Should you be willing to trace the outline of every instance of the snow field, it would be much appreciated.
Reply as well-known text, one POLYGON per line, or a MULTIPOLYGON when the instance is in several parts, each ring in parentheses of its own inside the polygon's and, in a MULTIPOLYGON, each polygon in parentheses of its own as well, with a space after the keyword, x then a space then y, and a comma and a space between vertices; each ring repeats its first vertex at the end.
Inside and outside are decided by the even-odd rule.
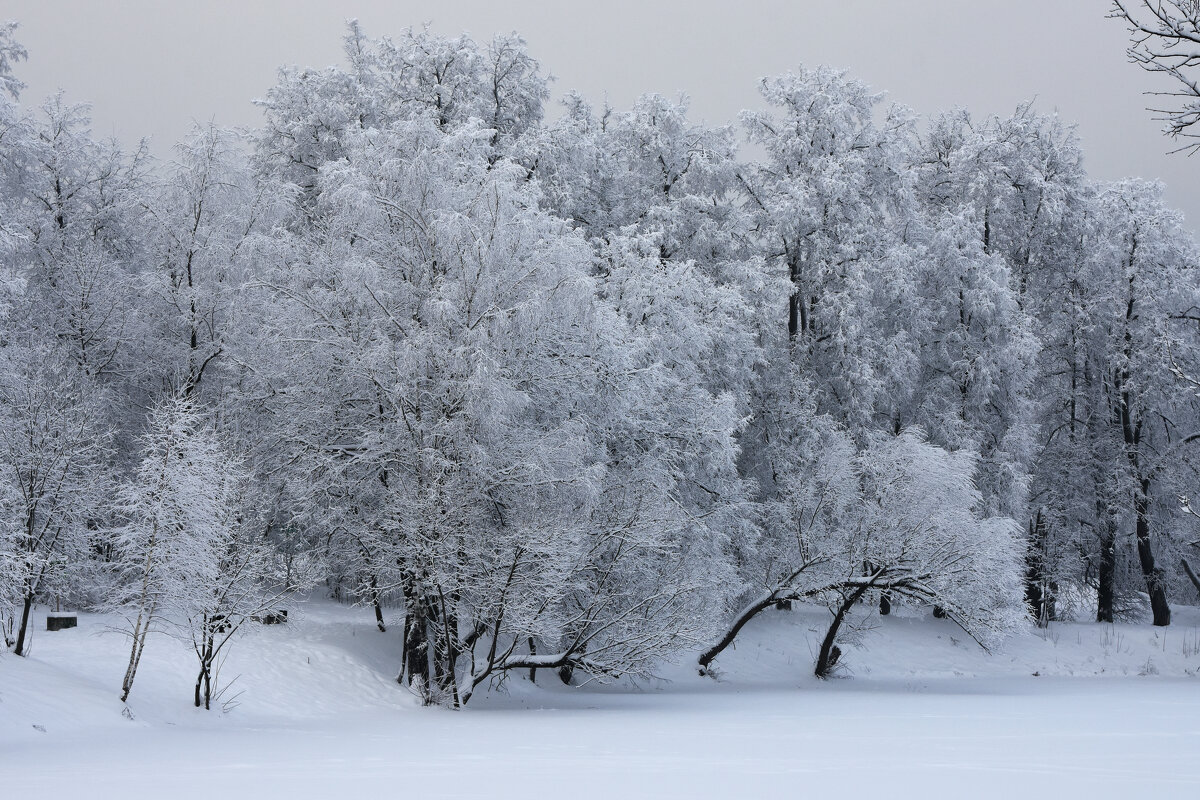
POLYGON ((844 679, 821 682, 809 677, 823 609, 768 613, 748 626, 739 642, 718 660, 719 679, 700 678, 689 664, 668 665, 654 685, 570 688, 516 676, 460 713, 420 707, 392 678, 400 634, 376 632, 368 611, 312 601, 294 611, 287 625, 255 627, 235 643, 221 671, 229 712, 191 709, 192 654, 165 637, 151 639, 125 716, 118 698, 126 644, 98 615, 81 614, 79 628, 51 634, 39 630, 31 658, 0 657, 0 775, 11 796, 123 798, 337 797, 370 794, 421 797, 519 797, 552 793, 584 798, 869 796, 910 797, 1196 797, 1200 789, 1200 689, 1196 640, 1200 611, 1180 608, 1175 626, 1062 624, 1020 635, 989 657, 948 622, 921 615, 877 619, 860 647, 846 647, 844 679))

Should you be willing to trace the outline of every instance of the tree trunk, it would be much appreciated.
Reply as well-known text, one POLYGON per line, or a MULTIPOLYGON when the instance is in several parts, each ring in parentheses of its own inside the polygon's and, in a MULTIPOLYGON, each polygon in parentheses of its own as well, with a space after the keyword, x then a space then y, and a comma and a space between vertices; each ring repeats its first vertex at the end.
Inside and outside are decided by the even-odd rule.
MULTIPOLYGON (((708 666, 721 652, 733 643, 741 629, 760 612, 769 607, 776 607, 782 601, 790 602, 816 596, 826 592, 842 588, 841 583, 811 587, 802 591, 787 585, 781 586, 759 597, 741 611, 719 641, 703 653, 698 660, 701 675, 705 674, 708 666)), ((790 576, 788 581, 794 581, 805 568, 803 567, 790 576)))
POLYGON ((800 288, 800 266, 798 254, 792 254, 789 258, 789 278, 792 284, 792 290, 789 296, 788 323, 788 331, 789 339, 795 339, 802 328, 800 316, 803 304, 800 288))
POLYGON ((194 692, 194 706, 198 708, 202 705, 206 710, 210 710, 211 690, 211 666, 213 655, 213 634, 211 627, 215 622, 208 620, 206 624, 203 640, 198 654, 200 662, 200 666, 194 692))
POLYGON ((151 587, 151 577, 154 571, 155 557, 158 539, 158 521, 152 527, 142 574, 141 593, 137 618, 133 630, 130 660, 122 684, 121 702, 126 702, 131 690, 149 629, 154 619, 157 608, 157 600, 153 598, 151 587))
POLYGON ((1048 526, 1040 508, 1030 522, 1030 546, 1026 559, 1026 601, 1039 627, 1045 628, 1055 617, 1055 601, 1048 572, 1047 556, 1048 526))
POLYGON ((225 614, 213 614, 205 619, 203 639, 197 653, 200 663, 200 668, 195 687, 194 705, 199 708, 202 703, 205 710, 210 710, 212 693, 212 667, 217 655, 216 634, 224 630, 229 623, 228 618, 225 614))
POLYGON ((435 680, 442 699, 449 699, 452 705, 457 708, 460 704, 457 688, 456 666, 459 655, 457 637, 457 619, 439 588, 439 597, 430 599, 430 604, 437 612, 432 639, 434 655, 433 663, 435 680))
POLYGON ((698 660, 701 674, 705 674, 706 669, 715 658, 734 641, 741 629, 762 610, 771 606, 777 606, 780 601, 776 597, 778 590, 765 595, 742 611, 720 640, 700 656, 698 660))
POLYGON ((574 668, 574 664, 564 664, 557 669, 557 673, 560 680, 564 685, 570 685, 573 678, 574 668))
POLYGON ((1199 594, 1200 592, 1200 578, 1193 570, 1186 558, 1181 558, 1181 565, 1185 573, 1199 594))
POLYGON ((1116 571, 1115 534, 1102 519, 1102 521, 1106 528, 1102 532, 1100 542, 1100 558, 1098 570, 1097 595, 1097 622, 1106 623, 1112 623, 1114 618, 1115 575, 1116 571))
POLYGON ((211 696, 211 663, 205 660, 201 665, 195 687, 194 705, 198 708, 203 704, 204 710, 210 710, 211 696))
MULTIPOLYGON (((1161 571, 1156 568, 1150 538, 1150 525, 1151 481, 1142 470, 1140 444, 1144 420, 1140 417, 1135 418, 1132 401, 1127 387, 1128 379, 1127 367, 1115 371, 1114 386, 1119 393, 1118 410, 1126 456, 1137 480, 1134 499, 1135 513, 1135 531, 1139 561, 1150 599, 1154 626, 1166 626, 1170 624, 1170 609, 1166 597, 1161 571)), ((1130 298, 1127 305, 1126 320, 1134 319, 1134 278, 1130 275, 1130 298)), ((1132 361, 1133 353, 1132 337, 1128 325, 1125 331, 1125 355, 1127 362, 1132 361)), ((1131 244, 1136 251, 1137 242, 1136 237, 1131 244)), ((1134 259, 1131 251, 1130 262, 1134 259)))
POLYGON ((153 610, 143 626, 143 613, 140 611, 133 632, 130 658, 122 685, 121 702, 126 702, 130 693, 143 650, 150 624, 150 620, 153 616, 153 610))
POLYGON ((1144 478, 1140 481, 1138 493, 1135 498, 1137 548, 1141 567, 1149 595, 1153 614, 1153 626, 1169 626, 1171 618, 1171 611, 1166 597, 1162 571, 1156 567, 1150 539, 1150 479, 1144 478))
POLYGON ((840 649, 835 646, 836 636, 849 610, 859 601, 871 584, 867 583, 857 588, 850 594, 844 597, 826 634, 822 643, 814 672, 817 677, 823 679, 828 677, 840 654, 840 649))
POLYGON ((26 594, 24 601, 15 650, 16 656, 23 656, 27 655, 27 639, 29 628, 29 622, 33 601, 33 595, 26 594))
POLYGON ((413 598, 409 605, 407 615, 403 662, 407 670, 407 684, 421 693, 423 701, 427 703, 431 702, 430 669, 429 660, 426 612, 420 600, 413 598))
POLYGON ((377 625, 379 631, 386 633, 386 627, 381 606, 377 579, 376 575, 372 574, 369 582, 373 607, 377 625))
MULTIPOLYGON (((890 615, 891 607, 891 598, 890 593, 885 590, 880 592, 878 604, 878 613, 882 616, 890 615)), ((876 568, 868 561, 864 561, 863 566, 864 574, 869 574, 875 572, 876 568)), ((897 435, 901 432, 897 430, 897 435)))
POLYGON ((1117 521, 1113 504, 1109 499, 1102 465, 1097 464, 1093 477, 1094 494, 1099 542, 1099 559, 1097 577, 1097 621, 1103 623, 1112 623, 1114 619, 1115 586, 1117 558, 1116 551, 1117 521))
POLYGON ((404 622, 402 627, 401 646, 401 661, 396 680, 400 685, 405 685, 406 681, 408 664, 408 647, 407 647, 411 614, 406 612, 404 622))

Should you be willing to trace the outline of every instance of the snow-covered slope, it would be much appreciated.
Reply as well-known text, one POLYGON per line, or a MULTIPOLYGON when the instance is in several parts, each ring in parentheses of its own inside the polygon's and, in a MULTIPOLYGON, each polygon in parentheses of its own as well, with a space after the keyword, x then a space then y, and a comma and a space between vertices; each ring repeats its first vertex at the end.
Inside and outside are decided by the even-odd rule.
POLYGON ((986 655, 951 623, 922 614, 875 619, 860 648, 847 647, 842 680, 820 682, 809 676, 824 610, 809 608, 764 614, 718 662, 718 679, 700 678, 690 663, 665 666, 663 679, 647 686, 566 688, 548 673, 536 688, 517 675, 462 713, 422 708, 393 680, 400 631, 377 632, 368 613, 327 602, 309 602, 283 626, 257 627, 238 640, 221 670, 228 710, 205 712, 190 707, 193 673, 190 651, 165 638, 151 640, 127 709, 118 699, 126 642, 95 615, 82 615, 78 629, 38 634, 30 659, 0 656, 0 783, 19 797, 326 797, 365 793, 439 797, 519 796, 566 791, 573 797, 793 797, 836 792, 850 797, 885 792, 891 797, 1129 796, 1195 797, 1200 789, 1200 690, 1199 611, 1178 608, 1174 626, 1062 624, 1020 635, 998 653, 986 655))
POLYGON ((150 725, 223 726, 254 725, 414 706, 416 702, 393 682, 395 638, 379 634, 362 611, 328 602, 311 602, 292 612, 287 625, 247 627, 247 633, 236 638, 219 672, 218 683, 225 688, 211 713, 192 708, 192 694, 198 666, 190 647, 161 635, 151 635, 128 704, 119 703, 120 683, 128 658, 128 639, 111 628, 112 620, 100 615, 80 613, 78 628, 46 633, 40 614, 30 659, 0 655, 0 740, 29 737, 32 730, 52 737, 109 726, 150 725))
MULTIPOLYGON (((1044 631, 1032 626, 988 653, 950 620, 933 618, 928 609, 902 609, 886 618, 871 614, 853 646, 845 647, 840 676, 862 679, 948 678, 952 677, 1133 676, 1191 677, 1200 675, 1200 609, 1189 607, 1174 608, 1174 624, 1164 629, 1145 624, 1053 623, 1044 631)), ((769 612, 760 615, 737 642, 714 662, 720 680, 736 684, 792 685, 809 676, 830 615, 824 609, 808 606, 789 612, 769 612)))

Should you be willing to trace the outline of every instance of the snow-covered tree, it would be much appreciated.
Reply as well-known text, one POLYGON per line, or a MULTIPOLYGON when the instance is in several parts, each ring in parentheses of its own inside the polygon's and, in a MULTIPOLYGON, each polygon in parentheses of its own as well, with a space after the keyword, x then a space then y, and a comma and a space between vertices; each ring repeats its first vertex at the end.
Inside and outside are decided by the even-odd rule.
POLYGON ((194 691, 194 705, 210 708, 219 661, 242 626, 251 619, 274 611, 278 603, 297 587, 281 579, 280 563, 264 534, 261 517, 249 502, 250 476, 191 398, 182 393, 161 402, 151 413, 147 432, 141 437, 141 459, 137 472, 119 488, 116 511, 124 524, 111 533, 120 577, 107 606, 123 615, 132 646, 122 685, 122 701, 128 698, 149 634, 161 631, 192 646, 198 661, 198 674, 194 691))
POLYGON ((981 495, 973 482, 979 457, 968 449, 950 452, 928 443, 920 430, 873 434, 867 446, 857 453, 851 439, 834 428, 813 437, 810 446, 822 453, 804 487, 805 495, 796 508, 792 542, 765 542, 760 556, 775 561, 774 579, 735 616, 724 636, 699 657, 702 670, 728 646, 745 623, 764 609, 795 599, 816 598, 829 604, 832 618, 816 660, 816 675, 826 677, 838 661, 837 635, 855 605, 870 591, 936 605, 985 647, 1016 630, 1026 618, 1022 598, 1024 544, 1020 527, 1009 518, 986 515, 981 495))
POLYGON ((517 34, 498 35, 483 47, 465 35, 452 38, 410 28, 396 38, 369 39, 352 20, 343 41, 349 68, 331 67, 322 70, 281 68, 278 81, 260 102, 267 122, 256 143, 257 160, 264 171, 300 188, 304 208, 315 199, 318 174, 324 164, 345 157, 348 139, 370 129, 384 129, 398 122, 426 119, 446 133, 472 123, 488 130, 487 145, 491 161, 511 151, 516 139, 542 119, 542 104, 548 95, 547 80, 536 61, 528 55, 524 42, 517 34))
POLYGON ((733 129, 700 126, 688 121, 686 99, 672 101, 659 95, 646 95, 625 113, 607 109, 599 116, 576 95, 567 100, 564 117, 537 135, 528 136, 518 157, 540 183, 546 206, 581 229, 597 250, 599 275, 608 292, 617 297, 623 290, 614 283, 650 285, 671 274, 676 285, 662 288, 660 302, 672 306, 666 312, 700 331, 709 345, 706 353, 688 353, 688 359, 710 393, 728 392, 736 402, 747 405, 761 355, 758 337, 762 314, 758 306, 769 291, 761 257, 755 252, 752 231, 753 217, 743 209, 745 199, 737 179, 736 145, 733 129), (637 260, 614 271, 609 267, 613 252, 638 252, 637 260))
POLYGON ((402 600, 406 613, 402 678, 434 699, 465 703, 479 684, 510 669, 533 667, 577 668, 595 675, 639 672, 708 623, 704 609, 734 498, 724 492, 738 484, 733 435, 740 423, 726 399, 696 389, 694 377, 661 362, 682 339, 663 339, 649 296, 609 298, 596 291, 592 249, 566 223, 539 209, 536 188, 512 162, 492 159, 489 130, 480 125, 447 132, 433 119, 423 117, 347 138, 348 158, 322 167, 317 185, 316 224, 297 245, 304 259, 272 279, 280 302, 279 337, 288 340, 296 377, 281 398, 312 501, 301 519, 328 532, 349 563, 360 564, 359 587, 370 598, 382 592, 402 600))
POLYGON ((808 365, 815 379, 814 389, 843 415, 855 416, 855 424, 869 422, 884 370, 876 362, 887 350, 887 343, 862 339, 882 330, 869 316, 871 272, 896 244, 906 210, 909 182, 904 157, 912 131, 913 115, 905 109, 893 106, 879 125, 874 118, 881 97, 844 73, 824 67, 802 70, 762 81, 760 90, 773 111, 742 113, 742 120, 751 141, 766 150, 766 160, 746 171, 743 182, 762 237, 763 256, 788 279, 786 329, 795 357, 808 365))
POLYGON ((57 596, 70 600, 82 597, 96 585, 85 575, 91 564, 91 549, 107 481, 105 462, 110 434, 104 422, 102 394, 79 376, 65 354, 35 339, 22 341, 12 337, 0 347, 0 486, 0 499, 6 510, 0 544, 6 551, 1 558, 9 583, 1 594, 18 596, 21 610, 15 644, 16 655, 28 654, 30 613, 35 602, 57 596))
POLYGON ((149 209, 146 229, 149 269, 143 280, 150 352, 147 359, 160 386, 150 388, 203 396, 207 402, 217 402, 227 395, 238 371, 227 365, 231 350, 254 345, 238 341, 247 318, 254 314, 249 284, 253 282, 256 241, 280 223, 288 192, 269 180, 256 180, 247 161, 246 143, 238 134, 211 126, 198 127, 176 149, 177 157, 150 188, 145 203, 149 209))
POLYGON ((126 696, 150 632, 163 629, 189 642, 198 656, 197 704, 210 704, 218 660, 241 623, 309 579, 371 607, 382 636, 397 609, 399 679, 428 701, 460 704, 515 670, 555 670, 563 681, 648 674, 661 659, 708 641, 705 666, 762 610, 804 599, 827 604, 832 615, 816 670, 828 674, 860 602, 930 602, 986 644, 1020 623, 1020 576, 1032 614, 1048 624, 1075 587, 1095 587, 1099 619, 1110 619, 1144 587, 1161 625, 1173 590, 1189 588, 1178 496, 1194 488, 1199 425, 1194 246, 1152 184, 1088 182, 1073 129, 1025 104, 1010 116, 978 119, 959 109, 923 121, 837 69, 808 68, 760 82, 766 109, 740 115, 756 158, 738 159, 738 128, 691 122, 686 100, 646 94, 627 109, 593 108, 572 92, 557 119, 543 120, 548 80, 516 33, 480 42, 419 29, 371 40, 352 21, 343 40, 345 64, 321 70, 286 68, 261 102, 266 125, 249 136, 200 127, 164 166, 91 137, 88 110, 56 94, 33 113, 18 106, 14 25, 0 25, 0 476, 0 616, 24 653, 32 604, 56 595, 89 601, 111 589, 132 634, 126 696), (111 478, 123 487, 117 503, 100 501, 111 478))
POLYGON ((122 701, 127 700, 149 634, 204 613, 214 575, 213 567, 221 555, 214 543, 224 544, 228 529, 237 526, 234 491, 238 467, 231 463, 213 429, 206 424, 192 401, 177 395, 152 410, 147 431, 141 439, 142 457, 136 474, 118 490, 118 511, 125 524, 112 534, 122 575, 109 605, 124 616, 131 641, 130 657, 122 685, 122 701))
MULTIPOLYGON (((1094 259, 1092 275, 1093 311, 1098 344, 1096 370, 1101 376, 1105 406, 1099 422, 1116 441, 1123 460, 1109 466, 1119 477, 1110 505, 1126 510, 1122 517, 1132 520, 1138 565, 1150 599, 1155 625, 1170 624, 1168 572, 1156 562, 1155 549, 1173 554, 1177 546, 1165 532, 1177 525, 1174 499, 1195 479, 1191 451, 1200 435, 1195 397, 1181 387, 1177 371, 1195 374, 1196 330, 1185 318, 1200 306, 1194 273, 1196 257, 1194 240, 1183 230, 1180 217, 1162 204, 1160 185, 1137 181, 1127 181, 1102 187, 1096 197, 1097 237, 1090 249, 1094 259), (1172 499, 1160 510, 1161 497, 1172 499)), ((1116 542, 1102 545, 1102 557, 1117 558, 1116 542)))
POLYGON ((1069 313, 1073 273, 1079 271, 1088 191, 1075 132, 1054 116, 1037 114, 1028 103, 1009 116, 975 120, 962 108, 934 116, 913 152, 922 223, 919 236, 926 254, 915 304, 926 319, 922 335, 922 376, 903 421, 924 425, 934 442, 951 447, 971 446, 981 453, 979 485, 989 508, 1028 522, 1032 532, 1027 589, 1032 610, 1046 622, 1055 614, 1054 584, 1078 578, 1076 548, 1069 543, 1092 513, 1083 511, 1079 469, 1061 460, 1079 455, 1073 441, 1079 427, 1065 420, 1074 405, 1063 399, 1081 390, 1075 352, 1080 318, 1069 313))
POLYGON ((227 493, 227 514, 225 522, 216 532, 219 536, 206 542, 203 559, 196 562, 197 574, 204 579, 183 617, 184 632, 189 640, 197 660, 198 672, 194 689, 194 704, 209 709, 218 692, 217 682, 220 661, 246 623, 279 612, 279 604, 303 586, 297 582, 288 583, 279 558, 265 532, 266 525, 252 504, 248 477, 237 462, 230 462, 227 453, 224 457, 223 487, 227 493))
POLYGON ((128 378, 136 360, 137 270, 140 265, 141 187, 146 167, 144 150, 127 157, 114 142, 98 142, 91 137, 88 105, 68 103, 60 93, 43 102, 40 116, 27 118, 0 142, 11 178, 9 223, 19 236, 13 255, 26 280, 26 296, 34 323, 63 344, 81 372, 111 385, 128 378))

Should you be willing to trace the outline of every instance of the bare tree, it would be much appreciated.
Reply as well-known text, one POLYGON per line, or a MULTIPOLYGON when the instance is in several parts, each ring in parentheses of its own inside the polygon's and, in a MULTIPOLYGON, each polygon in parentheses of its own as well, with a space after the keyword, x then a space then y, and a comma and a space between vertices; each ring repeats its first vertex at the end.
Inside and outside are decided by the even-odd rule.
POLYGON ((1185 143, 1172 152, 1185 152, 1190 155, 1200 151, 1200 134, 1193 128, 1200 120, 1200 90, 1195 73, 1200 64, 1200 3, 1196 0, 1114 0, 1109 17, 1125 21, 1129 29, 1132 42, 1127 51, 1130 60, 1149 72, 1164 74, 1173 80, 1173 88, 1146 92, 1151 96, 1162 99, 1149 109, 1166 123, 1165 133, 1185 143))

